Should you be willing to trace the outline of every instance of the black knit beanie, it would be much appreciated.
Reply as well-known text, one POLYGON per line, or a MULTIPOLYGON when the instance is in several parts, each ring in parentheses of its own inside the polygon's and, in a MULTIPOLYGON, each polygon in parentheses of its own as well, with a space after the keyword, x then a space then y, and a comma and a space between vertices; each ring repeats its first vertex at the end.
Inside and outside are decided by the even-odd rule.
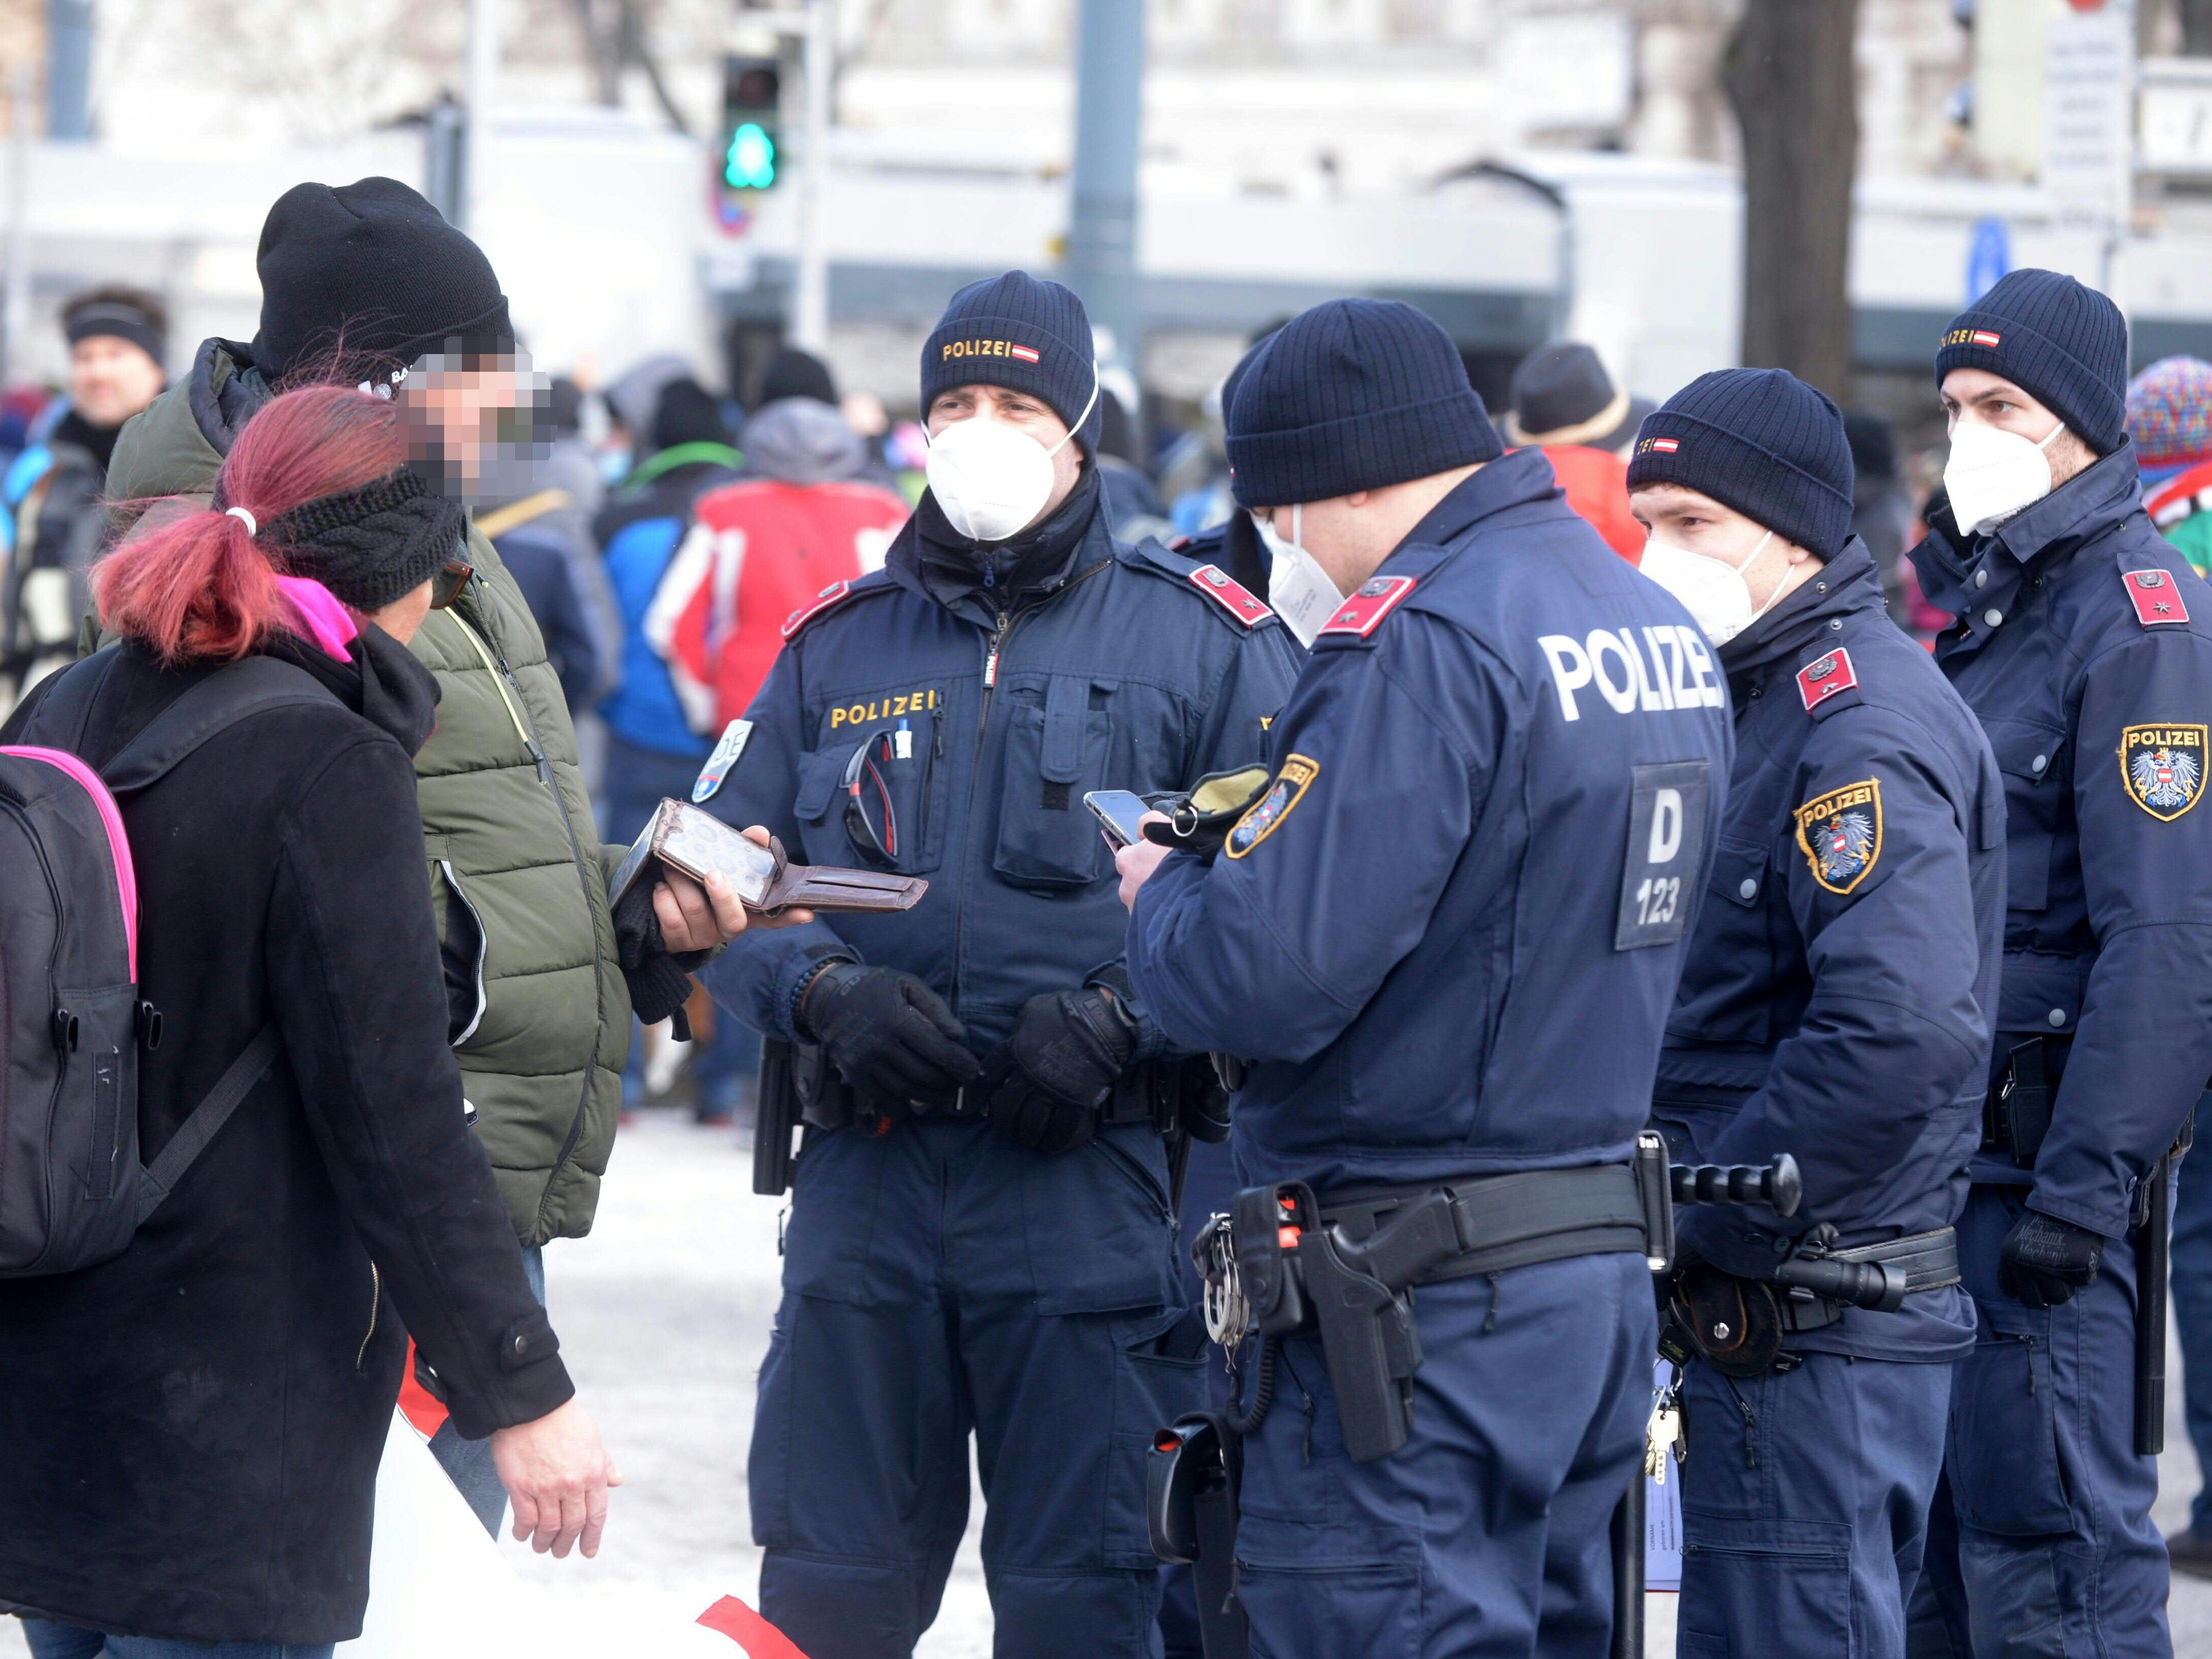
POLYGON ((1627 487, 1669 483, 1699 491, 1826 560, 1840 551, 1851 535, 1854 477, 1850 452, 1840 410, 1826 395, 1784 370, 1740 368, 1707 372, 1678 392, 1643 422, 1627 471, 1627 487))
POLYGON ((1935 359, 1938 386, 1954 368, 1981 368, 2013 382, 2047 407, 2100 456, 2118 448, 2124 437, 2129 347, 2125 321, 2112 299, 2064 274, 2026 268, 2010 272, 1949 324, 1935 359))
MULTIPOLYGON (((256 538, 282 550, 292 573, 318 580, 342 602, 364 612, 380 609, 418 587, 459 553, 466 526, 463 507, 432 490, 417 474, 404 468, 356 489, 313 499, 277 515, 255 532, 256 538)), ((218 510, 227 510, 220 480, 211 504, 218 510)))
POLYGON ((956 386, 983 384, 1033 394, 1069 424, 1085 454, 1096 455, 1101 420, 1091 325, 1080 298, 1063 285, 1017 270, 967 285, 955 295, 922 349, 921 402, 925 415, 937 394, 956 386))
POLYGON ((1328 301, 1302 313, 1255 349, 1244 364, 1226 415, 1226 448, 1235 498, 1245 507, 1267 507, 1315 501, 1417 479, 1499 457, 1504 448, 1449 335, 1429 316, 1401 302, 1348 298, 1328 301))
POLYGON ((484 253, 416 191, 390 178, 372 177, 338 188, 314 183, 297 185, 273 204, 262 230, 257 260, 264 295, 258 333, 251 349, 255 367, 273 381, 328 353, 382 368, 399 368, 434 350, 471 355, 512 354, 516 347, 506 300, 484 253))
POLYGON ((797 396, 834 405, 840 401, 830 368, 818 358, 802 349, 787 347, 780 349, 771 359, 763 376, 756 401, 758 406, 797 396))
POLYGON ((662 387, 656 402, 649 438, 654 453, 691 443, 710 443, 730 447, 734 441, 719 401, 694 379, 682 375, 662 387))

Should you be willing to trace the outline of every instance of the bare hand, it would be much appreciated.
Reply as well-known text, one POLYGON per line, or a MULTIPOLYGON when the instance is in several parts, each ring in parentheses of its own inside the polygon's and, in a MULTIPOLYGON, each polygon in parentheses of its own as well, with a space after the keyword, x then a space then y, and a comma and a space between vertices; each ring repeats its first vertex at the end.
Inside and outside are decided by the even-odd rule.
MULTIPOLYGON (((778 927, 813 920, 810 911, 791 910, 772 918, 749 914, 728 879, 718 873, 710 873, 703 886, 685 873, 663 866, 663 878, 654 890, 653 904, 666 950, 678 955, 718 948, 751 926, 778 927)), ((769 831, 756 824, 742 833, 762 847, 769 843, 769 831)))
MULTIPOLYGON (((1146 840, 1118 849, 1114 859, 1120 875, 1120 897, 1126 908, 1133 909, 1137 893, 1173 849, 1146 840)), ((1164 814, 1148 811, 1139 823, 1170 822, 1164 814)))
POLYGON ((585 1558, 596 1557, 607 1517, 610 1490, 623 1484, 592 1420, 573 1398, 542 1418, 493 1432, 490 1445, 496 1470, 514 1508, 514 1538, 532 1542, 534 1551, 562 1559, 579 1540, 585 1558))

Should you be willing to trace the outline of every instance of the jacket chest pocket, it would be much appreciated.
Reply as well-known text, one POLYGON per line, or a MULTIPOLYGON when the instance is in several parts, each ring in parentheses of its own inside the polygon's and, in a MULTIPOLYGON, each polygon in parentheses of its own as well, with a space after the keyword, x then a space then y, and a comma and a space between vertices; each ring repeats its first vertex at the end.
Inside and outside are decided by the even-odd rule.
POLYGON ((2048 907, 2051 866, 2061 819, 2069 793, 2070 759, 2064 752, 2066 738, 2063 731, 2017 720, 1990 720, 1985 726, 2005 789, 2008 909, 2038 912, 2048 907))
POLYGON ((913 874, 933 871, 941 860, 945 768, 941 765, 939 725, 945 711, 925 708, 873 724, 856 724, 827 733, 824 746, 800 757, 793 814, 803 826, 809 861, 913 874))
POLYGON ((1110 786, 1105 775, 1114 732, 1113 715, 1103 706, 1110 689, 1081 675, 1055 675, 1048 681, 1040 701, 1033 689, 1011 687, 995 871, 1015 886, 1049 890, 1085 887, 1112 873, 1112 863, 1097 822, 1082 803, 1085 792, 1110 786))
POLYGON ((1772 955, 1768 911, 1770 884, 1777 878, 1767 845, 1722 837, 1717 843, 1712 874, 1692 952, 1697 960, 1723 963, 1697 1005, 1681 1011, 1690 1018, 1675 1027, 1705 1040, 1759 1043, 1768 1040, 1772 955))

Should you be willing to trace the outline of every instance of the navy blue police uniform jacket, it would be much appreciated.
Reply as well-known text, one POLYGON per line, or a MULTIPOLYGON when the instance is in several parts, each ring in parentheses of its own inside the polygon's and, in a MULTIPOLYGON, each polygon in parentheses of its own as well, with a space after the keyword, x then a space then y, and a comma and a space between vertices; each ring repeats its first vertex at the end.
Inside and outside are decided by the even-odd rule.
MULTIPOLYGON (((985 1059, 1003 1043, 1030 996, 1084 984, 1121 963, 1124 927, 1111 854, 1082 796, 1095 789, 1182 790, 1206 774, 1262 762, 1267 728, 1295 682, 1300 650, 1279 618, 1212 566, 1115 540, 1091 489, 1088 521, 1063 566, 1025 594, 977 585, 946 603, 932 589, 917 542, 927 501, 895 538, 884 569, 831 588, 786 623, 786 645, 746 716, 752 726, 742 752, 706 805, 732 824, 764 823, 799 861, 927 876, 929 890, 909 913, 829 916, 799 927, 742 933, 704 975, 715 998, 765 1033, 793 1038, 793 997, 808 969, 830 955, 910 971, 946 1000, 967 1029, 968 1047, 985 1059), (848 830, 848 775, 861 749, 863 803, 879 834, 885 799, 897 833, 887 862, 848 830)), ((1139 999, 1140 1060, 1170 1052, 1139 999)))
MULTIPOLYGON (((2004 899, 2004 790, 1982 728, 1923 649, 1887 617, 1878 567, 1856 538, 1720 655, 1735 708, 1736 752, 1714 868, 1658 1064, 1652 1111, 1677 1156, 1701 1162, 1765 1164, 1785 1152, 1798 1162, 1806 1191, 1794 1218, 1722 1206, 1680 1212, 1683 1248, 1729 1270, 1754 1277, 1771 1269, 1816 1224, 1832 1225, 1845 1248, 1951 1226, 1966 1204, 1968 1164, 1978 1143, 1999 975, 2004 899)), ((1846 1310, 1840 1322, 1790 1341, 1792 1348, 1900 1359, 1949 1360, 1972 1348, 1972 1301, 1957 1286, 1914 1296, 1895 1314, 1846 1310)))
POLYGON ((1235 1106, 1233 1143, 1246 1180, 1304 1179, 1322 1189, 1625 1159, 1647 1119, 1651 1073, 1710 863, 1733 748, 1725 688, 1706 643, 1678 603, 1623 561, 1566 505, 1541 452, 1524 449, 1478 470, 1436 507, 1325 627, 1270 738, 1273 781, 1212 863, 1172 854, 1140 890, 1130 923, 1128 965, 1138 990, 1174 1039, 1253 1063, 1235 1106))
POLYGON ((1962 537, 1941 498, 1929 510, 1929 535, 1912 554, 1924 593, 1959 618, 1938 640, 1936 659, 1986 729, 2007 788, 2008 870, 2002 986, 1991 1066, 1994 1086, 2016 1044, 2043 1036, 2058 1082, 2051 1126, 2031 1171, 2002 1151, 1985 1150, 1973 1163, 1974 1180, 2033 1187, 2029 1206, 2112 1238, 2124 1232, 2137 1186, 2175 1139, 2212 1073, 2212 810, 2201 809, 2212 707, 2212 592, 2157 533, 2142 507, 2134 447, 2129 442, 1983 538, 1962 537))

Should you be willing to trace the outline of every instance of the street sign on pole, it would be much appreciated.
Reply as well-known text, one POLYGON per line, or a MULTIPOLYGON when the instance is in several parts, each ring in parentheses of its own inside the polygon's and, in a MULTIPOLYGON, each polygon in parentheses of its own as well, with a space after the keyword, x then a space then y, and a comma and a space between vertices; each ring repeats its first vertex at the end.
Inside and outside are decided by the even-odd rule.
POLYGON ((2053 198, 2061 227, 2097 232, 2104 247, 2101 286, 2109 291, 2115 253, 2131 206, 2133 185, 2133 118, 2136 72, 2135 0, 2072 0, 2050 18, 2045 40, 2045 128, 2041 181, 2053 198))

